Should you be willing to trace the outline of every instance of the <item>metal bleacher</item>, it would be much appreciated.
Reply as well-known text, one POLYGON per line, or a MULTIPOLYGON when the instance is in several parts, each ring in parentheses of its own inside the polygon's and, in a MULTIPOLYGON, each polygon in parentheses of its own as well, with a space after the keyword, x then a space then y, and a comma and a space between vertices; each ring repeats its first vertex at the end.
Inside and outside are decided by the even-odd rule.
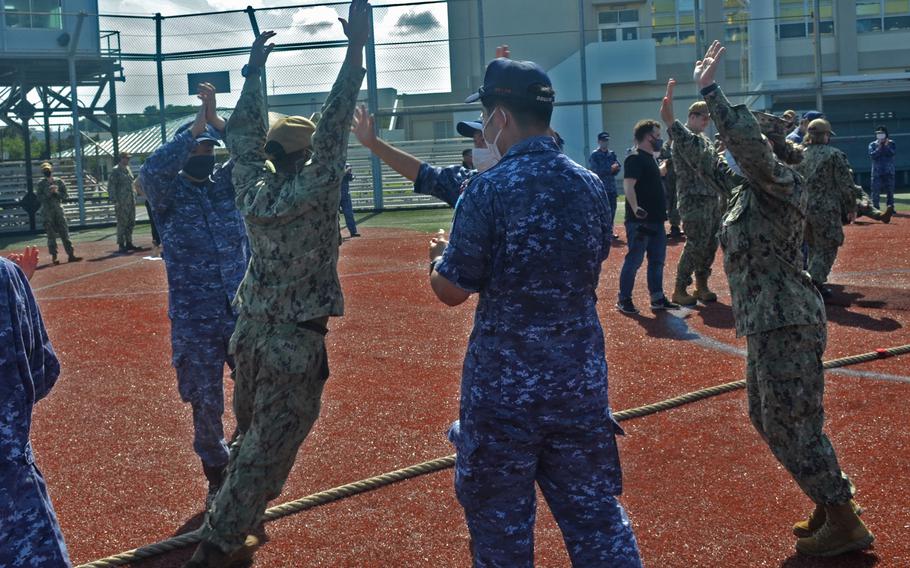
MULTIPOLYGON (((392 142, 394 146, 417 157, 430 164, 443 167, 461 163, 463 150, 472 146, 470 140, 462 138, 436 140, 392 142)), ((412 183, 383 164, 382 169, 383 191, 383 210, 434 207, 446 207, 445 203, 435 198, 414 193, 412 183)), ((352 165, 355 177, 350 186, 352 199, 355 210, 374 210, 370 152, 353 140, 348 153, 348 162, 352 165)))
MULTIPOLYGON (((19 205, 19 201, 26 192, 26 163, 21 161, 0 162, 0 232, 7 232, 29 230, 29 218, 27 212, 19 205)), ((84 177, 85 205, 85 225, 95 225, 113 222, 115 217, 113 206, 108 200, 106 185, 87 173, 84 177)), ((50 160, 54 167, 54 175, 65 182, 69 197, 68 202, 63 204, 64 212, 70 225, 75 227, 80 225, 74 162, 70 160, 50 160)), ((31 163, 32 172, 35 188, 42 177, 39 165, 46 160, 36 160, 31 163)), ((43 220, 40 211, 36 215, 36 230, 43 228, 43 220)))

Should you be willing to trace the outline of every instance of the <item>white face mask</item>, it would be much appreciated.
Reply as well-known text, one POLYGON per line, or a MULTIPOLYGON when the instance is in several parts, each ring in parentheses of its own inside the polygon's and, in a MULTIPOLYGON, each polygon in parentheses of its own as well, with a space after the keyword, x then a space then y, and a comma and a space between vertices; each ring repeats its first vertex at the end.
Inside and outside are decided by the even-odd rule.
POLYGON ((881 133, 881 132, 876 135, 877 140, 884 140, 886 137, 885 133, 881 133))
POLYGON ((739 176, 743 176, 743 174, 731 152, 729 150, 725 150, 724 155, 725 160, 732 171, 739 176))
MULTIPOLYGON (((498 148, 497 143, 502 133, 501 129, 492 142, 487 139, 486 132, 486 127, 492 121, 488 118, 483 127, 482 134, 486 147, 484 148, 473 148, 472 154, 475 167, 480 174, 490 169, 494 166, 502 159, 502 155, 498 148)), ((505 114, 500 109, 500 111, 505 119, 505 114)))

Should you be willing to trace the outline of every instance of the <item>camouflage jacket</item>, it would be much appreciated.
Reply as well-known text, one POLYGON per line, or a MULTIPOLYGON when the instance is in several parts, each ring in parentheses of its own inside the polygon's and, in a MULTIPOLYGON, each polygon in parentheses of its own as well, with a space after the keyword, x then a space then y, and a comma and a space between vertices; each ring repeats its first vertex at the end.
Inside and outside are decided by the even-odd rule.
POLYGON ((675 146, 675 155, 688 163, 709 186, 728 196, 728 206, 721 229, 720 241, 724 251, 724 267, 729 281, 737 336, 745 336, 793 325, 823 324, 826 320, 823 301, 802 266, 801 247, 804 241, 808 195, 803 179, 794 169, 779 161, 763 139, 757 120, 744 105, 732 106, 719 87, 707 92, 704 97, 723 141, 734 157, 743 173, 743 177, 736 175, 705 141, 691 133, 678 121, 671 127, 675 146))
POLYGON ((472 177, 476 174, 476 170, 470 170, 461 165, 455 165, 444 168, 432 166, 427 163, 422 163, 419 169, 418 176, 414 184, 414 191, 419 194, 430 195, 445 202, 451 207, 455 207, 457 201, 472 177))
POLYGON ((188 128, 159 148, 146 160, 140 171, 140 183, 153 210, 155 220, 163 245, 163 258, 166 264, 169 287, 169 318, 174 319, 203 319, 223 317, 229 314, 228 306, 234 298, 247 266, 249 251, 243 220, 234 204, 234 191, 231 181, 232 161, 217 167, 204 185, 194 185, 179 173, 196 143, 188 128))
POLYGON ((619 169, 615 174, 612 170, 614 164, 622 165, 619 161, 615 153, 611 150, 605 152, 598 149, 591 154, 588 161, 588 168, 596 174, 601 180, 607 193, 616 193, 617 191, 615 179, 619 172, 619 169))
POLYGON ((267 118, 258 74, 251 74, 245 82, 241 96, 227 126, 227 141, 236 162, 233 178, 237 194, 236 203, 245 218, 251 246, 251 262, 237 296, 240 316, 267 323, 297 323, 325 316, 343 316, 343 296, 337 272, 338 250, 340 242, 337 213, 340 203, 340 187, 344 175, 349 134, 355 105, 365 70, 352 68, 345 62, 322 109, 322 114, 312 138, 312 158, 293 175, 281 172, 272 173, 264 167, 267 118))
POLYGON ((55 178, 55 184, 57 187, 57 194, 51 193, 51 185, 46 178, 40 180, 36 187, 35 192, 40 204, 42 214, 46 216, 54 212, 58 212, 62 214, 62 204, 68 197, 66 185, 61 178, 55 178))
POLYGON ((578 413, 608 408, 607 373, 601 324, 596 309, 596 293, 602 262, 609 256, 612 225, 609 199, 598 176, 561 154, 554 140, 548 135, 528 139, 513 146, 496 166, 474 178, 457 204, 449 244, 436 268, 439 274, 462 289, 480 294, 463 371, 461 393, 461 412, 532 417, 545 416, 567 420, 578 413))
POLYGON ((52 508, 36 470, 29 440, 33 409, 36 402, 47 396, 61 373, 59 363, 47 334, 35 299, 24 274, 15 264, 0 257, 0 566, 68 566, 68 559, 60 557, 67 550, 56 526, 52 508))
POLYGON ((834 242, 839 246, 844 240, 842 220, 845 216, 856 211, 855 184, 852 171, 844 153, 831 145, 821 144, 809 144, 804 147, 804 159, 796 168, 806 181, 806 187, 809 194, 807 216, 808 230, 817 238, 834 242))
MULTIPOLYGON (((677 199, 681 201, 690 196, 699 196, 716 197, 715 191, 707 186, 705 182, 701 180, 693 168, 689 166, 683 161, 672 160, 675 176, 675 185, 677 193, 677 199)), ((695 135, 703 138, 702 147, 706 149, 714 149, 709 140, 702 134, 695 135)), ((675 143, 671 142, 671 148, 675 143)))
POLYGON ((108 192, 110 201, 121 204, 130 204, 135 205, 136 200, 134 191, 132 187, 134 177, 129 167, 122 167, 118 164, 112 171, 108 180, 108 192))
POLYGON ((896 147, 894 141, 889 139, 886 144, 879 144, 877 140, 870 143, 868 149, 872 164, 872 171, 873 175, 895 175, 895 166, 894 162, 896 151, 896 147))

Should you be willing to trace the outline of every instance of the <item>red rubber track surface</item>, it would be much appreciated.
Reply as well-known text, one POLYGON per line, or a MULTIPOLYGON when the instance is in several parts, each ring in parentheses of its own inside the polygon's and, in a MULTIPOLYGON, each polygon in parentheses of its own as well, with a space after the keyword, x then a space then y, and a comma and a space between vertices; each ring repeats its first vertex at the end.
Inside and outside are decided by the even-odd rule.
MULTIPOLYGON (((171 358, 164 263, 110 255, 111 241, 79 245, 79 253, 94 260, 40 269, 32 281, 64 371, 53 393, 36 408, 32 440, 74 562, 82 563, 184 532, 199 524, 206 484, 192 446, 191 410, 178 397, 171 358)), ((620 441, 626 482, 623 500, 632 519, 646 565, 654 567, 910 567, 910 495, 905 484, 910 467, 909 358, 892 358, 850 368, 865 375, 829 373, 826 392, 827 426, 844 469, 853 476, 869 527, 877 536, 873 551, 820 562, 795 555, 790 527, 812 507, 750 426, 743 390, 623 424, 628 435, 620 441)), ((343 245, 340 266, 348 315, 332 321, 328 338, 332 375, 325 391, 321 418, 302 448, 279 503, 454 452, 444 434, 457 415, 460 370, 476 301, 452 309, 436 301, 427 284, 427 234, 369 228, 343 245)), ((468 536, 448 470, 314 509, 265 525, 268 541, 256 556, 255 567, 469 566, 468 536)), ((721 297, 717 304, 677 313, 626 317, 613 310, 624 247, 617 246, 604 266, 599 296, 608 349, 612 405, 617 411, 744 377, 743 341, 735 338, 719 253, 712 282, 721 297)), ((828 359, 910 343, 910 221, 902 216, 887 226, 875 223, 850 226, 831 279, 838 286, 830 316, 828 359)), ((569 565, 558 529, 542 501, 537 527, 536 564, 545 568, 569 565)), ((136 565, 146 567, 178 566, 191 554, 189 549, 136 565)), ((670 246, 664 286, 670 292, 682 243, 670 246)), ((233 431, 230 379, 226 377, 226 432, 233 431)), ((643 266, 636 284, 636 304, 647 306, 643 266)))

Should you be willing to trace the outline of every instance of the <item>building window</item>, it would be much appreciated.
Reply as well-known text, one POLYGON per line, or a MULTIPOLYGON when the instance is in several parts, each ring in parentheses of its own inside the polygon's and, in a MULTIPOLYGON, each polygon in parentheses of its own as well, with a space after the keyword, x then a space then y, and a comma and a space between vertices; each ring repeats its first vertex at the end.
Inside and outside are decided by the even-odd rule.
POLYGON ((600 33, 600 41, 607 42, 637 40, 639 36, 639 17, 638 10, 634 9, 608 9, 598 12, 598 25, 600 33))
POLYGON ((652 36, 658 46, 682 44, 695 44, 695 38, 694 25, 695 21, 694 0, 653 0, 651 5, 652 21, 652 36))
MULTIPOLYGON (((778 38, 781 39, 806 37, 814 34, 814 0, 777 0, 778 38)), ((820 0, 820 34, 833 34, 833 0, 820 0)))
POLYGON ((731 42, 748 40, 748 30, 749 12, 747 0, 724 0, 725 40, 731 42))
POLYGON ((868 33, 873 32, 906 30, 910 29, 910 0, 856 0, 857 33, 868 33))
POLYGON ((453 122, 448 120, 441 121, 434 121, 433 124, 434 139, 448 139, 454 137, 453 122))
POLYGON ((7 27, 15 28, 62 29, 62 0, 4 0, 3 7, 7 27))

